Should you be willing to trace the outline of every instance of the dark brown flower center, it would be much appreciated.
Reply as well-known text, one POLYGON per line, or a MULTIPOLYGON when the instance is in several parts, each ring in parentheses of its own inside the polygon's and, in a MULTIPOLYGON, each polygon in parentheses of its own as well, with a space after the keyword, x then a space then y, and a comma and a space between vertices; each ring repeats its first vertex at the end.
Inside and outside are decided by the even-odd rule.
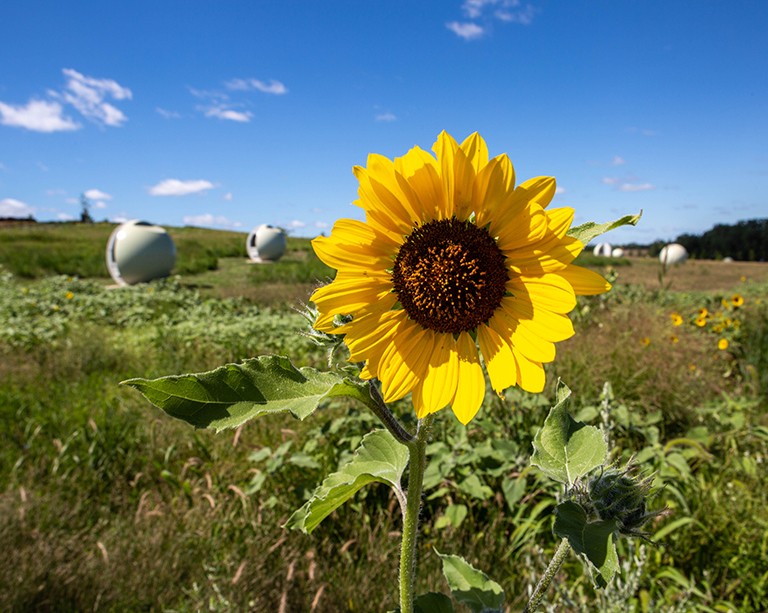
POLYGON ((392 273, 393 284, 401 305, 410 317, 424 327, 443 333, 457 333, 474 329, 480 324, 488 321, 499 306, 504 295, 508 276, 504 255, 488 232, 468 221, 454 219, 433 221, 417 227, 406 239, 399 251, 392 273))

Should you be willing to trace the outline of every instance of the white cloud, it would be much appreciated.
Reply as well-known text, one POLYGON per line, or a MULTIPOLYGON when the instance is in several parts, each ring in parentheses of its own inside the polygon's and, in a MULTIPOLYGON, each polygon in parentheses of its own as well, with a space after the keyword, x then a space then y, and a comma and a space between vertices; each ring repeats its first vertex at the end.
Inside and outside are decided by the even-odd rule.
POLYGON ((466 40, 471 40, 479 38, 484 34, 484 28, 474 23, 465 22, 463 23, 453 21, 455 22, 446 23, 446 27, 460 37, 466 40))
POLYGON ((117 108, 104 100, 110 98, 117 100, 132 99, 132 91, 120 85, 115 81, 110 79, 98 79, 84 75, 72 69, 64 69, 63 73, 68 79, 64 92, 54 96, 59 97, 76 108, 83 116, 100 124, 116 127, 127 121, 127 117, 117 108))
POLYGON ((557 186, 555 192, 555 194, 562 194, 566 193, 566 189, 560 186, 557 186))
POLYGON ((233 221, 223 216, 215 216, 209 213, 204 214, 188 216, 183 216, 183 223, 186 225, 209 227, 238 228, 242 227, 242 223, 238 221, 233 221))
POLYGON ((181 118, 181 114, 177 112, 168 110, 160 107, 156 107, 156 112, 166 119, 177 119, 181 118))
POLYGON ((622 179, 615 177, 603 177, 601 180, 602 183, 608 185, 615 185, 621 182, 622 179))
POLYGON ((533 21, 536 11, 533 5, 529 4, 522 5, 521 0, 465 0, 461 7, 463 12, 467 18, 474 20, 485 18, 486 13, 490 13, 491 17, 503 22, 520 24, 521 25, 530 25, 533 21))
POLYGON ((39 132, 49 132, 70 131, 79 129, 81 126, 68 117, 64 116, 62 105, 57 102, 53 102, 33 99, 28 102, 26 106, 14 106, 0 102, 0 123, 7 126, 18 127, 39 132))
POLYGON ((329 227, 330 225, 329 223, 321 221, 316 221, 313 226, 319 229, 325 229, 329 227))
POLYGON ((90 189, 84 192, 85 197, 92 200, 111 200, 112 196, 109 194, 97 189, 90 189))
POLYGON ((69 214, 61 212, 56 215, 58 220, 63 221, 70 221, 74 220, 74 217, 70 214, 69 214))
POLYGON ((94 208, 99 209, 106 209, 107 207, 106 203, 102 201, 98 201, 94 203, 94 208))
POLYGON ((295 229, 304 228, 306 225, 306 223, 300 220, 291 220, 287 225, 287 227, 291 229, 295 229))
POLYGON ((380 122, 392 122, 397 120, 396 115, 390 112, 386 112, 375 115, 375 121, 380 122))
POLYGON ((228 192, 223 195, 223 199, 226 201, 232 201, 233 197, 233 194, 230 192, 228 192))
POLYGON ((626 192, 632 192, 647 191, 655 189, 655 186, 650 183, 624 183, 619 186, 619 191, 626 192))
POLYGON ((289 91, 281 81, 271 80, 268 83, 260 80, 252 79, 233 79, 225 84, 228 89, 239 91, 243 91, 256 90, 265 93, 276 95, 284 95, 289 91))
POLYGON ((205 117, 215 117, 221 119, 244 123, 250 122, 253 115, 248 111, 243 112, 222 106, 218 106, 214 107, 211 107, 205 110, 205 117))
MULTIPOLYGON (((524 25, 530 25, 533 21, 536 11, 532 5, 529 4, 519 8, 510 9, 503 6, 494 13, 495 17, 502 21, 524 25)), ((513 4, 507 4, 507 6, 520 7, 519 3, 515 3, 513 4)))
POLYGON ((34 209, 30 206, 23 202, 12 198, 7 198, 0 201, 0 217, 28 217, 34 213, 34 209))
POLYGON ((620 157, 622 156, 615 155, 612 159, 611 164, 615 166, 622 165, 626 163, 624 158, 620 157))
POLYGON ((206 180, 189 180, 167 179, 149 188, 149 194, 155 196, 181 196, 190 194, 203 192, 213 188, 214 184, 206 180))

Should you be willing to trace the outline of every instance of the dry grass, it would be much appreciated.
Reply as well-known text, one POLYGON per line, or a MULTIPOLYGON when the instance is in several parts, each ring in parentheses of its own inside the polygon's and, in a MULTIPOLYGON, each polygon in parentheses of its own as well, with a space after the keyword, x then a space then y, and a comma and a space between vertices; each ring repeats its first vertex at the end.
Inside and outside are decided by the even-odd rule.
MULTIPOLYGON (((689 260, 685 264, 669 268, 663 280, 663 285, 673 291, 702 291, 706 292, 729 291, 736 289, 746 280, 759 283, 768 282, 768 263, 760 262, 727 262, 711 260, 689 260)), ((630 258, 631 265, 617 268, 618 276, 617 283, 639 285, 649 289, 658 289, 662 287, 659 277, 661 268, 658 260, 649 258, 630 258)))

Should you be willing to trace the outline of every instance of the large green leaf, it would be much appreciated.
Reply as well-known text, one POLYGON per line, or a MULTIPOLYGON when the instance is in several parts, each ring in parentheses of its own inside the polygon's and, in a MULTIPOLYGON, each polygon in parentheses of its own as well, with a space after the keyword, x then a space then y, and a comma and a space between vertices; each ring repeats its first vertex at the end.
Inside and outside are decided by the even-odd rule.
POLYGON ((465 605, 474 613, 490 613, 503 611, 504 599, 504 593, 500 585, 488 577, 485 573, 476 569, 459 556, 443 554, 436 551, 437 555, 441 558, 443 573, 448 583, 454 598, 459 602, 465 605))
POLYGON ((571 487, 577 480, 605 462, 608 450, 602 434, 599 429, 574 420, 566 411, 570 390, 565 384, 559 382, 557 392, 557 403, 551 410, 543 426, 536 435, 533 442, 534 452, 530 461, 550 477, 571 487))
POLYGON ((295 417, 302 420, 312 413, 324 399, 334 396, 362 397, 365 392, 357 385, 334 373, 320 372, 310 368, 296 369, 287 358, 278 356, 262 356, 234 364, 229 364, 208 372, 161 377, 153 380, 136 378, 121 382, 138 390, 152 403, 173 417, 183 420, 199 428, 211 428, 217 431, 236 427, 260 415, 288 411, 295 417))
POLYGON ((577 239, 585 245, 586 245, 596 237, 609 231, 627 225, 637 225, 642 215, 642 210, 637 215, 626 215, 617 220, 600 224, 593 222, 587 222, 578 226, 570 228, 567 234, 572 237, 577 239))
POLYGON ((408 462, 408 448, 400 443, 387 430, 376 430, 366 435, 352 458, 337 471, 326 477, 322 484, 315 489, 309 501, 294 513, 285 524, 288 528, 299 529, 309 534, 325 517, 352 497, 356 492, 369 483, 376 482, 385 483, 396 489, 400 490, 400 480, 408 462))
POLYGON ((589 522, 585 511, 580 505, 572 501, 566 501, 557 506, 555 510, 555 520, 553 530, 556 535, 567 539, 572 548, 589 561, 595 571, 595 582, 598 587, 605 587, 612 579, 618 569, 618 558, 613 537, 617 530, 616 520, 610 520, 589 522))

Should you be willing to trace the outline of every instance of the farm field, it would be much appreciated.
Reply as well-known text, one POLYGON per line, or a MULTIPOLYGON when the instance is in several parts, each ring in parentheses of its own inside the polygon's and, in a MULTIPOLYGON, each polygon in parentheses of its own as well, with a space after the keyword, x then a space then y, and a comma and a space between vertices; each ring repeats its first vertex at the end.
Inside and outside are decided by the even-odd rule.
MULTIPOLYGON (((288 254, 277 264, 257 265, 245 262, 243 234, 190 229, 171 229, 179 250, 179 275, 133 288, 110 290, 102 253, 112 227, 51 224, 51 228, 0 228, 0 511, 5 519, 0 525, 0 600, 7 611, 385 611, 395 609, 400 520, 397 502, 384 487, 370 487, 331 515, 310 536, 280 528, 326 474, 347 458, 376 420, 360 404, 329 404, 301 423, 288 417, 255 420, 239 430, 213 434, 173 420, 118 382, 130 378, 203 371, 260 354, 288 355, 297 366, 326 367, 326 354, 301 333, 307 322, 296 309, 316 285, 334 273, 315 258, 307 239, 290 238, 288 254)), ((609 431, 613 457, 623 465, 630 457, 660 488, 650 507, 669 509, 648 528, 653 544, 637 539, 620 541, 621 574, 607 589, 596 592, 573 554, 545 600, 557 611, 764 611, 768 609, 768 490, 768 263, 690 261, 659 278, 659 264, 650 258, 603 262, 586 256, 582 261, 612 279, 615 288, 606 296, 582 298, 572 314, 577 334, 559 346, 544 394, 532 395, 511 388, 502 399, 489 392, 479 416, 464 429, 447 410, 438 414, 427 475, 420 550, 419 592, 447 590, 434 550, 462 555, 503 585, 510 612, 521 609, 558 543, 552 532, 552 511, 561 492, 530 466, 531 442, 551 406, 558 377, 573 390, 572 414, 609 431)), ((407 399, 394 405, 401 416, 411 412, 407 399)))

